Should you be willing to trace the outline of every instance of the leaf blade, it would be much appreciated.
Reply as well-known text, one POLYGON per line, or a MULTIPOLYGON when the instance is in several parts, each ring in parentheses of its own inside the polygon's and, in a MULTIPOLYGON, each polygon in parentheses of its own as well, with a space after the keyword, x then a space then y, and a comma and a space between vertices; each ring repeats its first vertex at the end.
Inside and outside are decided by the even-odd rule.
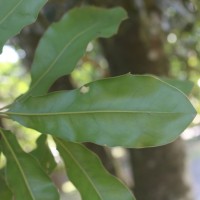
POLYGON ((9 38, 15 35, 25 26, 35 21, 40 10, 44 5, 47 1, 48 0, 37 0, 39 1, 31 0, 11 0, 9 1, 3 1, 5 2, 0 1, 0 33, 1 37, 0 38, 0 51, 1 51, 4 44, 9 38))
POLYGON ((31 156, 22 151, 15 138, 9 131, 5 131, 0 128, 0 132, 3 139, 2 145, 3 151, 7 159, 6 172, 6 177, 8 184, 14 195, 16 200, 22 200, 25 195, 27 200, 37 200, 48 199, 50 200, 59 199, 57 191, 51 182, 49 177, 44 173, 35 159, 31 156))
POLYGON ((188 80, 179 80, 167 78, 162 78, 163 81, 177 88, 182 91, 182 92, 188 96, 191 92, 194 86, 194 83, 188 80))
POLYGON ((1 185, 0 190, 0 199, 5 200, 3 199, 8 200, 12 200, 13 199, 13 195, 6 182, 4 178, 0 176, 0 181, 1 185))
POLYGON ((122 199, 127 200, 135 200, 135 199, 129 190, 118 180, 113 176, 108 173, 104 168, 97 156, 82 145, 80 144, 68 142, 55 138, 56 143, 59 151, 63 159, 70 179, 79 190, 81 194, 83 200, 113 200, 111 199, 120 200, 122 199))
POLYGON ((195 116, 196 112, 184 94, 175 88, 151 76, 139 76, 125 75, 123 76, 97 81, 89 84, 83 87, 88 88, 88 93, 83 93, 83 88, 67 92, 57 92, 45 96, 30 98, 22 104, 16 102, 8 113, 12 119, 24 125, 42 132, 45 132, 70 141, 80 142, 84 142, 88 141, 102 145, 115 146, 135 147, 136 148, 150 146, 155 146, 166 144, 175 140, 178 136, 189 124, 195 116))
POLYGON ((120 23, 126 16, 125 11, 121 8, 116 8, 108 10, 92 7, 83 7, 74 9, 65 15, 59 22, 52 25, 46 32, 40 42, 36 51, 35 56, 31 70, 31 74, 32 80, 31 84, 30 89, 26 96, 31 95, 33 96, 42 95, 46 93, 55 80, 61 76, 68 74, 73 70, 75 66, 78 61, 83 55, 87 45, 91 40, 100 37, 109 37, 116 32, 120 23), (66 69, 64 66, 67 65, 66 69))

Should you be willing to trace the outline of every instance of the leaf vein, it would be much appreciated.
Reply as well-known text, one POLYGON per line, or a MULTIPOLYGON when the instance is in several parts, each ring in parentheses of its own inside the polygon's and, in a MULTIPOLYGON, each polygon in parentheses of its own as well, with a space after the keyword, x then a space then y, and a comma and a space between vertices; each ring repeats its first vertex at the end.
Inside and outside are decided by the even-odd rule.
MULTIPOLYGON (((81 111, 75 112, 77 111, 71 112, 60 112, 38 113, 26 113, 20 112, 22 113, 16 112, 5 112, 4 114, 10 115, 25 116, 44 116, 61 115, 71 115, 88 114, 150 114, 148 115, 155 114, 161 115, 176 114, 187 114, 183 112, 167 112, 149 111, 129 111, 111 110, 97 110, 95 111, 81 111)), ((195 114, 193 113, 187 113, 190 114, 195 114)))
POLYGON ((0 20, 0 24, 1 24, 14 12, 20 5, 23 1, 24 0, 20 0, 7 14, 0 20))
POLYGON ((64 150, 65 148, 65 150, 76 164, 80 169, 86 177, 95 190, 100 199, 104 200, 103 199, 101 195, 95 185, 92 180, 88 175, 84 168, 79 164, 75 157, 71 154, 70 150, 68 150, 68 148, 64 145, 57 139, 55 140, 61 145, 64 150))
POLYGON ((89 27, 85 30, 81 32, 72 38, 72 40, 68 43, 67 43, 56 57, 53 62, 49 65, 48 69, 43 73, 33 85, 30 89, 28 93, 32 93, 30 92, 33 91, 33 90, 38 84, 52 69, 56 63, 66 50, 73 42, 74 41, 77 39, 81 36, 88 32, 91 28, 92 28, 97 24, 93 24, 93 25, 89 27))
POLYGON ((3 131, 0 130, 0 132, 5 142, 8 147, 8 148, 10 151, 18 167, 20 172, 21 172, 23 178, 26 186, 29 192, 32 199, 35 200, 34 195, 33 195, 28 183, 28 182, 23 171, 23 169, 20 163, 17 158, 17 157, 14 152, 11 146, 4 135, 3 131))

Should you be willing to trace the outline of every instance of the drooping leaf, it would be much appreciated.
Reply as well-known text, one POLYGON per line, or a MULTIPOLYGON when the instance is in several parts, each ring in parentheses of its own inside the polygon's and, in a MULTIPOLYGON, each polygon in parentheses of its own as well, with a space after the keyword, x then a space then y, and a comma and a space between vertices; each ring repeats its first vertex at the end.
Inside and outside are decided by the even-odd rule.
POLYGON ((189 95, 191 91, 194 86, 194 83, 188 80, 179 80, 167 78, 162 78, 163 81, 177 88, 187 95, 189 95))
POLYGON ((5 173, 6 171, 6 179, 9 186, 15 197, 15 200, 21 200, 25 198, 27 200, 55 200, 60 198, 57 191, 50 179, 44 172, 37 161, 30 155, 22 151, 13 134, 8 131, 3 131, 5 130, 0 129, 2 139, 1 141, 3 149, 3 153, 4 153, 7 159, 7 163, 5 173))
POLYGON ((6 183, 5 179, 4 178, 0 176, 0 199, 3 200, 12 200, 13 199, 13 195, 11 191, 6 183))
POLYGON ((48 0, 10 0, 6 1, 4 0, 0 0, 0 53, 1 51, 3 46, 7 40, 11 37, 15 35, 25 26, 35 21, 40 10, 44 5, 47 1, 48 0))
POLYGON ((11 106, 10 110, 7 114, 14 120, 27 127, 32 128, 44 133, 45 132, 70 141, 83 142, 88 141, 102 145, 115 146, 136 147, 141 147, 154 146, 166 144, 175 140, 178 136, 191 122, 195 116, 196 112, 186 96, 183 93, 160 80, 150 76, 134 76, 129 74, 123 76, 101 80, 88 84, 81 88, 68 92, 57 92, 39 97, 31 97, 24 103, 17 102, 11 106))
POLYGON ((109 37, 114 34, 117 30, 120 23, 126 16, 125 11, 121 8, 116 8, 108 10, 106 9, 91 7, 84 7, 78 8, 68 12, 59 22, 52 25, 47 31, 44 35, 40 42, 35 54, 35 58, 31 70, 31 76, 32 80, 29 92, 24 96, 35 95, 41 95, 45 94, 56 79, 63 75, 68 74, 73 70, 75 66, 78 61, 83 55, 88 43, 93 39, 99 37, 109 37))
POLYGON ((51 152, 48 146, 47 141, 47 135, 42 134, 37 140, 37 148, 31 152, 31 156, 32 155, 38 160, 41 165, 43 169, 47 174, 51 174, 51 172, 55 169, 56 165, 57 165, 51 152))
POLYGON ((68 176, 73 183, 77 188, 82 196, 82 200, 135 200, 135 199, 129 190, 117 179, 106 171, 97 156, 82 145, 77 143, 68 142, 58 139, 54 138, 59 152, 65 164, 68 176))

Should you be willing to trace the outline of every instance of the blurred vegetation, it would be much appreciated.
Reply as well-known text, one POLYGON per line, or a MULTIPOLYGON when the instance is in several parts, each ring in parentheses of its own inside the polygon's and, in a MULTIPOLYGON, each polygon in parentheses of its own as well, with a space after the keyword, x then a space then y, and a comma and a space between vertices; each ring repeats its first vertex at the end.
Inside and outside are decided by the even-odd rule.
MULTIPOLYGON (((30 81, 30 76, 26 69, 17 58, 13 61, 10 57, 10 56, 17 57, 13 53, 9 47, 8 51, 4 51, 2 56, 0 57, 3 57, 2 61, 0 61, 0 102, 1 108, 11 103, 15 98, 24 93, 28 90, 29 85, 30 81)), ((10 120, 3 120, 5 127, 10 128, 15 131, 16 134, 23 149, 27 152, 31 151, 36 145, 35 146, 35 141, 39 134, 32 130, 25 128, 21 126, 16 123, 10 123, 10 120)))
POLYGON ((100 46, 99 46, 97 41, 94 41, 89 43, 87 49, 86 48, 86 53, 82 59, 81 59, 77 65, 76 69, 72 72, 71 76, 72 80, 72 83, 74 87, 79 87, 89 82, 100 79, 101 78, 109 76, 108 68, 108 64, 106 60, 102 54, 100 46))

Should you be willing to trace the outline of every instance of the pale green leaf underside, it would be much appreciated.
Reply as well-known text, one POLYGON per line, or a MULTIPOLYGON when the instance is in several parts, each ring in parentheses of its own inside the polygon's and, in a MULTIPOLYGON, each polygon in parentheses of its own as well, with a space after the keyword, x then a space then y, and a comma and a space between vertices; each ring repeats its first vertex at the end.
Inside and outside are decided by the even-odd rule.
POLYGON ((37 161, 33 157, 26 153, 22 151, 15 138, 14 135, 7 131, 0 129, 1 136, 3 140, 2 145, 3 152, 7 159, 6 172, 6 179, 9 186, 15 197, 15 200, 21 200, 25 198, 27 200, 55 200, 60 198, 57 191, 50 179, 44 172, 37 161))
POLYGON ((102 145, 132 147, 140 148, 138 147, 156 146, 166 144, 176 139, 179 135, 191 122, 195 116, 196 112, 186 96, 181 92, 175 88, 151 76, 134 76, 129 74, 123 76, 101 80, 88 84, 80 89, 67 92, 64 91, 52 93, 41 97, 30 97, 24 103, 16 102, 7 113, 12 119, 27 127, 35 129, 43 133, 51 134, 70 141, 80 142, 84 142, 88 141, 102 145))
POLYGON ((70 179, 77 188, 82 196, 82 200, 135 200, 135 199, 129 190, 118 180, 113 176, 108 173, 104 168, 97 156, 82 145, 75 143, 68 142, 58 139, 54 138, 59 152, 65 164, 68 175, 70 179))
POLYGON ((11 37, 15 35, 25 26, 35 21, 40 10, 44 5, 47 1, 48 0, 10 0, 4 1, 6 0, 0 0, 0 53, 1 51, 3 46, 7 40, 11 37))
POLYGON ((92 40, 98 37, 109 37, 114 34, 117 30, 120 23, 126 16, 125 11, 121 8, 108 9, 104 9, 92 7, 84 7, 80 8, 77 8, 70 11, 57 23, 53 24, 46 32, 40 42, 38 47, 36 51, 35 58, 31 70, 31 74, 32 80, 29 92, 26 96, 30 95, 34 96, 41 95, 45 94, 56 79, 66 74, 69 74, 74 68, 76 64, 83 55, 88 43, 92 40))

